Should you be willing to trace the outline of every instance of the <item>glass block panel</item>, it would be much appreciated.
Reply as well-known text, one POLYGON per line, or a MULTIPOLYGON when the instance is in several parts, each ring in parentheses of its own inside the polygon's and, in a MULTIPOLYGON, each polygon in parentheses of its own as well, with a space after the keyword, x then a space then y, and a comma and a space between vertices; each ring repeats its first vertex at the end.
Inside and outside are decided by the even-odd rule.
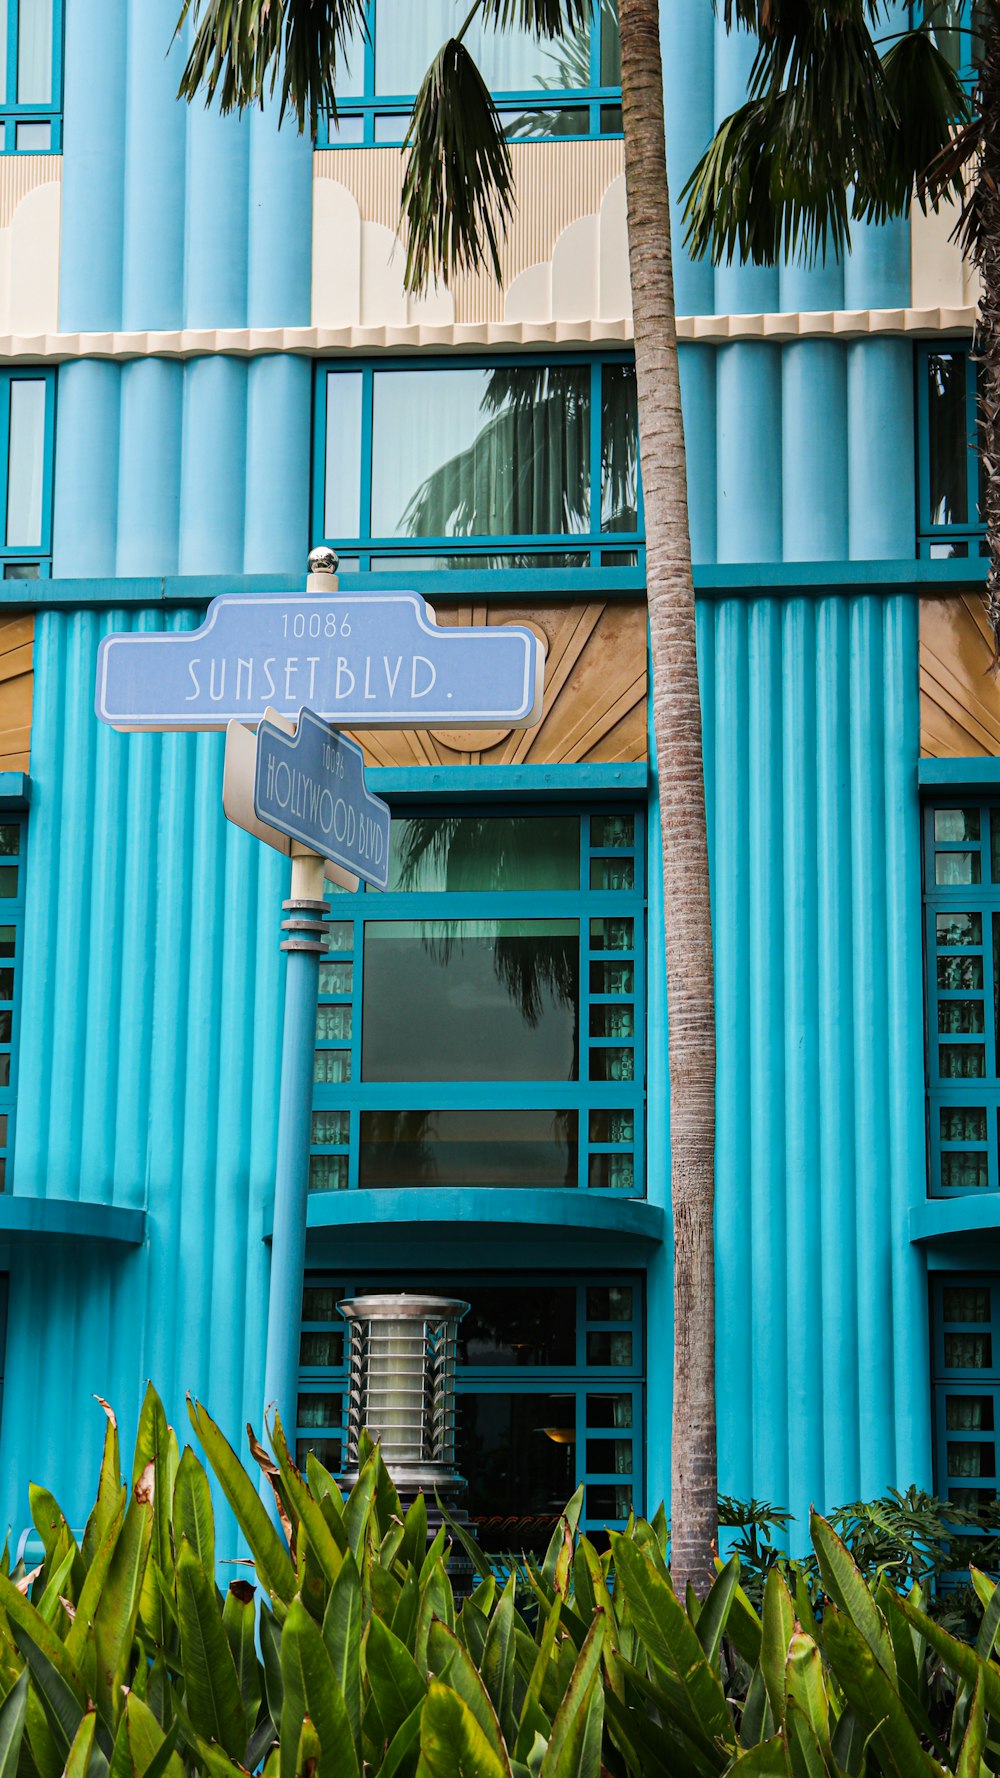
POLYGON ((985 1142, 987 1135, 987 1116, 985 1107, 940 1107, 940 1135, 942 1141, 958 1141, 985 1142))
POLYGON ((588 1364, 601 1366, 630 1367, 633 1363, 633 1337, 631 1332, 588 1331, 586 1335, 586 1360, 588 1364))
POLYGON ((332 1475, 337 1475, 341 1468, 341 1441, 322 1437, 311 1438, 307 1437, 297 1441, 296 1450, 296 1461, 299 1468, 305 1471, 308 1454, 312 1453, 317 1460, 332 1475))
POLYGON ((623 134, 623 114, 621 105, 601 105, 600 112, 600 123, 601 133, 605 135, 623 134))
POLYGON ((347 1050, 323 1050, 315 1052, 314 1080, 319 1084, 343 1084, 351 1080, 351 1052, 347 1050))
POLYGON ((588 1439, 585 1446, 587 1471, 592 1473, 630 1476, 633 1471, 633 1442, 632 1438, 618 1439, 588 1439))
POLYGON ((311 1141, 314 1146, 346 1146, 350 1139, 350 1120, 349 1113, 342 1111, 320 1111, 312 1113, 312 1126, 311 1141))
POLYGON ((591 817, 590 826, 591 845, 595 848, 620 847, 633 847, 635 843, 635 821, 633 815, 602 815, 591 817))
POLYGON ((958 1395, 948 1394, 945 1399, 946 1415, 946 1427, 948 1431, 994 1431, 994 1403, 992 1395, 958 1395))
POLYGON ((633 1291, 631 1286, 610 1285, 606 1286, 588 1286, 586 1293, 586 1316, 588 1321, 631 1321, 633 1317, 633 1291))
MULTIPOLYGON (((630 962, 616 963, 604 961, 590 963, 590 990, 592 994, 632 995, 634 991, 634 965, 630 962)), ((963 958, 947 960, 962 963, 979 962, 981 971, 981 959, 963 958)), ((973 985, 960 982, 960 986, 973 985)))
POLYGON ((342 1333, 315 1331, 303 1331, 300 1343, 300 1364, 305 1367, 331 1368, 342 1364, 344 1337, 342 1333))
POLYGON ((944 1335, 944 1363, 947 1370, 982 1370, 992 1368, 992 1342, 990 1334, 949 1334, 944 1335))
POLYGON ((989 1184, 988 1156, 986 1152, 943 1151, 940 1158, 942 1188, 953 1190, 971 1190, 986 1189, 989 1184))
POLYGON ((979 851, 967 851, 957 850, 948 852, 936 852, 934 860, 935 882, 942 886, 964 886, 981 882, 981 856, 979 851))
POLYGON ((589 1055, 589 1078, 593 1081, 631 1081, 634 1077, 634 1052, 631 1048, 617 1047, 591 1048, 589 1055))
POLYGON ((436 1110, 396 1110, 362 1111, 360 1120, 359 1185, 368 1188, 432 1185, 555 1188, 578 1185, 577 1111, 527 1108, 486 1110, 453 1108, 436 1110))
POLYGON ((982 989, 984 984, 983 961, 981 956, 946 955, 937 957, 937 983, 939 990, 955 992, 965 989, 970 990, 982 989))
POLYGON ((9 1086, 10 1082, 10 1072, 11 1058, 9 1052, 0 1052, 0 1086, 9 1086))
POLYGON ((627 1485, 588 1484, 585 1491, 585 1513, 588 1518, 604 1521, 623 1520, 627 1519, 632 1507, 631 1487, 627 1485))
POLYGON ((949 1486, 946 1497, 957 1506, 970 1511, 980 1511, 995 1504, 996 1493, 994 1488, 979 1488, 967 1486, 949 1486))
POLYGON ((991 1477, 996 1475, 995 1448, 993 1441, 963 1440, 949 1440, 947 1444, 947 1466, 949 1476, 968 1478, 991 1477))
POLYGON ((631 1038, 634 1034, 635 1015, 633 1006, 627 1003, 617 1004, 599 1003, 590 1007, 589 1029, 591 1037, 631 1038))
MULTIPOLYGON (((329 953, 352 952, 354 947, 354 925, 352 921, 330 920, 326 926, 329 953)), ((320 968, 330 966, 325 961, 320 968)))
POLYGON ((11 957, 15 956, 16 940, 16 928, 12 926, 0 926, 0 957, 11 957))
POLYGON ((335 1427, 339 1429, 342 1421, 342 1397, 340 1393, 318 1392, 301 1392, 298 1397, 297 1416, 297 1423, 300 1428, 326 1428, 335 1427))
POLYGON ((634 947, 634 920, 630 918, 604 917, 590 920, 590 948, 595 951, 631 951, 634 947))
POLYGON ((947 808, 934 810, 934 837, 937 842, 951 842, 978 841, 980 837, 980 812, 978 808, 966 809, 947 808))
POLYGON ((0 899, 16 899, 18 892, 19 872, 16 865, 0 866, 0 899))
MULTIPOLYGON (((321 1005, 317 1008, 316 1038, 317 1042, 341 1041, 350 1041, 352 1033, 352 1007, 348 1005, 321 1005)), ((966 1029, 965 1026, 951 1025, 945 1029, 952 1030, 966 1029)))
POLYGON ((614 1109, 592 1110, 589 1114, 589 1137, 592 1142, 630 1144, 634 1141, 635 1123, 634 1111, 630 1108, 620 1110, 614 1109))
POLYGON ((945 1322, 964 1324, 989 1322, 991 1293, 988 1287, 947 1286, 943 1287, 943 1313, 945 1322))
POLYGON ((0 1043, 9 1043, 11 1040, 12 1022, 12 1009, 0 1010, 0 1043))
POLYGON ((633 1191, 635 1186, 635 1176, 634 1157, 630 1154, 592 1154, 588 1161, 588 1187, 594 1189, 612 1189, 633 1191))
POLYGON ((633 858, 629 856, 619 857, 592 857, 590 863, 590 886, 593 891, 633 891, 635 884, 635 867, 633 858))
POLYGON ((940 1000, 938 1004, 938 1028, 940 1032, 948 1034, 975 1034, 985 1031, 985 1008, 983 1000, 959 1000, 940 1000))
POLYGON ((341 1325, 337 1304, 343 1299, 344 1291, 330 1287, 306 1286, 303 1293, 302 1318, 304 1322, 332 1322, 341 1325))
POLYGON ((14 991, 14 973, 12 969, 0 968, 0 1000, 12 1000, 14 991))
POLYGON ((308 1190, 317 1192, 347 1190, 348 1186, 348 1157, 339 1155, 312 1155, 310 1159, 309 1167, 308 1190))
POLYGON ((392 825, 389 891, 446 892, 577 890, 580 883, 580 821, 578 816, 531 817, 468 816, 458 815, 395 818, 392 825))
POLYGON ((979 912, 959 913, 949 910, 935 915, 937 945, 941 947, 978 946, 982 944, 982 917, 979 912))
POLYGON ((585 1420, 588 1429, 627 1429, 633 1426, 632 1398, 630 1395, 588 1394, 586 1398, 585 1420))
MULTIPOLYGON (((331 962, 325 960, 320 963, 319 989, 320 995, 337 994, 350 995, 353 990, 353 963, 340 961, 331 962)), ((964 981, 956 984, 960 986, 975 985, 964 981)), ((968 962, 973 959, 962 959, 955 961, 968 962)))
POLYGON ((977 1044, 949 1045, 942 1043, 939 1047, 939 1072, 942 1079, 969 1079, 984 1078, 986 1073, 984 1046, 977 1044))
POLYGON ((15 856, 20 852, 21 824, 0 823, 0 855, 7 856, 15 856))

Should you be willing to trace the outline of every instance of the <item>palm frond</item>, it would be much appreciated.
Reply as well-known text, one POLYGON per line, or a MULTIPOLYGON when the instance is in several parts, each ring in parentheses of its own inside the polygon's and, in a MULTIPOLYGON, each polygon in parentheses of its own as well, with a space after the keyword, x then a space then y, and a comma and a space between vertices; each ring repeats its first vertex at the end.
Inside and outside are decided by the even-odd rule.
POLYGON ((177 34, 190 17, 195 35, 179 86, 179 96, 190 99, 203 91, 207 105, 217 97, 224 112, 260 104, 281 86, 280 117, 290 110, 301 132, 308 126, 315 133, 319 112, 328 111, 335 117, 337 72, 344 68, 349 52, 367 33, 365 0, 251 0, 185 0, 177 23, 177 34))
POLYGON ((404 146, 409 150, 401 199, 408 235, 404 282, 407 290, 420 290, 447 272, 476 270, 489 261, 499 282, 502 276, 499 248, 515 203, 510 152, 496 107, 474 60, 459 39, 452 38, 443 46, 429 68, 416 99, 404 146))
POLYGON ((854 214, 876 221, 905 213, 915 186, 922 208, 934 208, 949 196, 964 197, 962 166, 952 162, 950 177, 929 181, 928 173, 951 149, 957 131, 963 131, 973 117, 970 102, 959 76, 930 34, 919 30, 905 33, 888 49, 882 64, 891 120, 884 132, 882 146, 873 170, 870 157, 860 170, 854 214))
POLYGON ((480 12, 483 19, 500 29, 513 28, 528 32, 538 38, 558 39, 571 37, 581 31, 590 18, 590 0, 481 0, 480 12))

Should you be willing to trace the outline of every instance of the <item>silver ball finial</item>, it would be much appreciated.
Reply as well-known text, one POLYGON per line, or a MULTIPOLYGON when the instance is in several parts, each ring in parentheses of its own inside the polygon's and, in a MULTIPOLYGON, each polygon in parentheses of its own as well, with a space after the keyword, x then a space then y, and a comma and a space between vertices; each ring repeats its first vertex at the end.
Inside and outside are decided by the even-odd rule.
POLYGON ((308 569, 310 573, 317 573, 336 574, 339 563, 339 558, 335 550, 329 546, 324 545, 313 549, 308 555, 308 569))

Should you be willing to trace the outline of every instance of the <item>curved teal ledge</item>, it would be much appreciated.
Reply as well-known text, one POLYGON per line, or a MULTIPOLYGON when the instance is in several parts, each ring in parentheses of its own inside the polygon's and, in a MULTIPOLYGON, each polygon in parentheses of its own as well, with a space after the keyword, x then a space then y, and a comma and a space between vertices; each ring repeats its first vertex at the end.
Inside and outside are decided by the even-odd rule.
POLYGON ((145 1230, 145 1212, 137 1209, 77 1200, 0 1195, 0 1239, 30 1239, 55 1238, 92 1239, 135 1246, 143 1242, 145 1230))
MULTIPOLYGON (((424 1187, 377 1190, 371 1189, 311 1194, 308 1205, 308 1229, 353 1229, 362 1232, 391 1228, 396 1239, 408 1228, 416 1232, 432 1224, 482 1233, 492 1228, 508 1236, 538 1234, 541 1229, 559 1230, 597 1243, 611 1236, 624 1237, 652 1247, 664 1242, 665 1216, 662 1208, 644 1201, 574 1189, 460 1188, 424 1187)), ((269 1226, 263 1238, 270 1240, 269 1226)))
POLYGON ((910 1242, 923 1244, 948 1240, 970 1235, 1000 1235, 1000 1192, 979 1196, 968 1195, 945 1200, 931 1198, 909 1210, 910 1242))

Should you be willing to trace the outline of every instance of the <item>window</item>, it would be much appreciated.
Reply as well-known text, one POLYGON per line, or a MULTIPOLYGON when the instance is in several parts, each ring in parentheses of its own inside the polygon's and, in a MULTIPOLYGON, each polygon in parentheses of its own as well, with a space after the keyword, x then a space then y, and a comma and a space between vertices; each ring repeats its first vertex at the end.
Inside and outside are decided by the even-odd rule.
POLYGON ((338 548, 342 569, 634 566, 642 534, 634 363, 625 357, 565 359, 402 363, 321 367, 317 377, 314 535, 338 548))
POLYGON ((919 554, 931 558, 969 558, 984 554, 984 526, 979 520, 983 469, 977 446, 977 370, 968 349, 944 349, 921 349, 917 359, 918 373, 917 406, 920 443, 919 506, 919 554))
POLYGON ((438 1186, 611 1189, 642 1196, 644 1076, 643 1017, 644 906, 642 820, 639 810, 583 814, 552 809, 543 814, 413 814, 393 820, 389 891, 334 897, 329 950, 320 967, 310 1185, 313 1191, 438 1186))
POLYGON ((921 0, 910 0, 910 23, 912 29, 922 15, 937 47, 966 83, 971 85, 975 77, 974 65, 982 51, 982 40, 973 0, 921 0))
POLYGON ((456 1449, 459 1467, 469 1484, 468 1509, 486 1552, 544 1551, 562 1509, 580 1481, 586 1482, 582 1527, 592 1534, 623 1526, 630 1510, 643 1511, 643 1311, 641 1278, 634 1274, 611 1277, 530 1276, 514 1282, 507 1278, 367 1279, 347 1281, 308 1273, 303 1302, 296 1444, 300 1464, 310 1449, 334 1474, 340 1469, 347 1388, 345 1323, 336 1306, 344 1297, 372 1289, 427 1290, 467 1300, 471 1308, 459 1326, 456 1449))
MULTIPOLYGON (((620 54, 616 0, 596 0, 590 26, 571 42, 538 42, 531 33, 518 28, 496 30, 474 18, 464 39, 497 103, 508 139, 621 135, 620 54)), ((337 88, 338 119, 330 124, 318 145, 338 147, 365 144, 400 144, 405 138, 414 99, 427 68, 445 42, 462 27, 469 7, 458 0, 369 0, 367 39, 355 39, 337 88)))
POLYGON ((1 552, 4 580, 48 576, 51 547, 51 499, 54 434, 55 381, 52 373, 26 372, 0 372, 0 486, 6 489, 1 552))
POLYGON ((8 153, 48 153, 61 149, 61 78, 62 0, 8 0, 0 15, 0 151, 8 153))
POLYGON ((3 814, 0 818, 0 1192, 9 1188, 13 1146, 19 1016, 19 989, 22 947, 24 897, 26 820, 22 817, 3 814))
POLYGON ((968 1509, 991 1503, 997 1496, 996 1440, 1000 1402, 1000 1278, 994 1275, 966 1276, 948 1273, 932 1279, 932 1318, 934 1397, 935 1484, 938 1495, 968 1509))

